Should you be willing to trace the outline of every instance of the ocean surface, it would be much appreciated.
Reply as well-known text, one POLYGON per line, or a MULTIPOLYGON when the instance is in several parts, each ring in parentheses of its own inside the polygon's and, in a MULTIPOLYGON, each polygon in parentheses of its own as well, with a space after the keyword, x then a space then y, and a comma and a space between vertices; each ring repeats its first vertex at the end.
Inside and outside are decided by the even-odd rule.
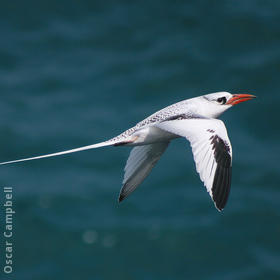
POLYGON ((126 200, 119 205, 117 200, 123 176, 123 169, 131 148, 123 147, 110 147, 47 159, 4 166, 0 166, 1 212, 1 264, 0 279, 26 280, 71 279, 170 280, 192 279, 223 280, 280 279, 280 131, 279 127, 280 83, 280 1, 245 0, 171 1, 50 1, 2 1, 0 12, 0 161, 4 161, 59 151, 103 141, 118 134, 159 109, 181 100, 217 91, 255 94, 257 99, 236 106, 223 115, 233 147, 233 173, 231 194, 225 210, 221 213, 217 211, 196 173, 189 143, 182 139, 174 140, 146 181, 126 200), (12 187, 13 219, 12 274, 3 273, 5 258, 5 229, 4 187, 12 187))

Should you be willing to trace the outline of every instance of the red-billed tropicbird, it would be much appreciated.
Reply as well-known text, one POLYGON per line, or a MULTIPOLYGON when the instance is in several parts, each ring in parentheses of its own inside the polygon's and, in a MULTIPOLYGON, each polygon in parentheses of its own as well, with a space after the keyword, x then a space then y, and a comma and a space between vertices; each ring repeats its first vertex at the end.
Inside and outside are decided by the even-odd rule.
POLYGON ((124 170, 125 172, 122 186, 119 197, 119 203, 138 187, 141 182, 145 179, 168 146, 170 141, 179 137, 184 137, 190 142, 197 171, 217 209, 221 211, 225 206, 229 195, 231 182, 232 150, 225 125, 222 121, 217 119, 220 115, 234 105, 254 98, 255 96, 247 94, 232 94, 228 92, 217 92, 181 101, 165 108, 153 114, 121 134, 107 141, 70 150, 39 156, 0 163, 0 165, 55 156, 106 146, 134 146, 129 156, 124 170))

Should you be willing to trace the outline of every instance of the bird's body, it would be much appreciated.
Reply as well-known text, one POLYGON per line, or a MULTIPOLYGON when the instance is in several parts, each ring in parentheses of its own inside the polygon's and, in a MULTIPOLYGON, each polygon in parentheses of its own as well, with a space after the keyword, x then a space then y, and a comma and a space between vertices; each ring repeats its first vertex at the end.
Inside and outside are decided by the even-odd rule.
POLYGON ((125 198, 145 179, 168 146, 171 140, 180 137, 185 137, 191 144, 197 171, 207 190, 214 202, 217 209, 222 210, 226 204, 230 189, 231 177, 232 153, 231 145, 228 137, 226 129, 222 121, 215 119, 221 114, 232 106, 239 103, 253 98, 254 96, 246 94, 239 94, 233 95, 227 92, 219 92, 182 101, 169 106, 153 114, 121 134, 109 140, 100 143, 66 151, 35 157, 1 163, 5 164, 54 156, 107 146, 134 146, 127 161, 123 183, 119 198, 119 202, 125 198))

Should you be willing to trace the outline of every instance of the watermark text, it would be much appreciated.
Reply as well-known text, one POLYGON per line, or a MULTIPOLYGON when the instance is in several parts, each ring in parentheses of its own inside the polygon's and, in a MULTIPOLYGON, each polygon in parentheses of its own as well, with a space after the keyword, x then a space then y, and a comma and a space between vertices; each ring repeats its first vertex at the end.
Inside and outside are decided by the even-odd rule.
POLYGON ((13 273, 13 220, 15 212, 13 208, 13 188, 11 187, 5 187, 3 188, 4 198, 4 204, 3 202, 4 210, 4 214, 5 218, 4 223, 4 229, 3 233, 4 239, 4 251, 5 249, 4 258, 4 264, 3 269, 4 273, 9 274, 13 273))

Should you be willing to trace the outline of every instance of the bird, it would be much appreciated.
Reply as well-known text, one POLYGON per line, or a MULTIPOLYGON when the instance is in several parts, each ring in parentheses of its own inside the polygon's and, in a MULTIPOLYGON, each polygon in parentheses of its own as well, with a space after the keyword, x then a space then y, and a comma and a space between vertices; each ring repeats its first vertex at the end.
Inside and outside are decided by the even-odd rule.
POLYGON ((231 186, 232 164, 232 147, 223 121, 218 119, 219 116, 230 108, 242 102, 250 100, 257 96, 249 94, 234 94, 225 91, 207 94, 175 103, 156 112, 117 136, 106 141, 69 150, 27 158, 9 161, 0 163, 2 165, 51 157, 92 149, 108 146, 128 146, 132 148, 124 169, 124 176, 118 200, 120 202, 130 195, 143 181, 149 174, 167 148, 170 142, 177 138, 184 138, 190 142, 197 172, 218 211, 222 211, 226 205, 230 191, 231 186))

